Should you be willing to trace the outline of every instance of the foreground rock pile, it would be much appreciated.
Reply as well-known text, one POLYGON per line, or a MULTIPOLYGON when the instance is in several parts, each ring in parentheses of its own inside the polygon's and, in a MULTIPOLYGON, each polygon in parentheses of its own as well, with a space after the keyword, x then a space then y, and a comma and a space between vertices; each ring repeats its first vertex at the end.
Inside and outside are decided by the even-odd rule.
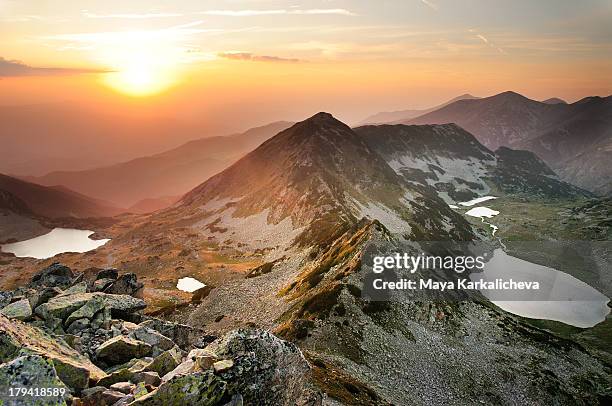
POLYGON ((134 274, 121 275, 114 269, 101 270, 91 281, 60 264, 54 264, 35 275, 28 286, 0 294, 0 393, 11 404, 67 404, 92 406, 103 405, 164 405, 319 404, 320 394, 310 388, 307 382, 309 366, 296 346, 261 330, 236 330, 216 339, 190 327, 144 316, 145 302, 139 297, 142 287, 134 274), (53 388, 42 397, 32 393, 7 399, 9 388, 53 388))

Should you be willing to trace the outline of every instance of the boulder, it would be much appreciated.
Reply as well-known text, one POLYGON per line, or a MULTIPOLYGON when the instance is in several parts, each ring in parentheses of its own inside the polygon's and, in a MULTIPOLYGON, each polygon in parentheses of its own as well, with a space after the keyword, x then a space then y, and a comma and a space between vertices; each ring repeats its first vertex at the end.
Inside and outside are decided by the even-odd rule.
POLYGON ((91 293, 80 293, 82 294, 64 295, 57 296, 42 304, 35 309, 35 313, 39 316, 44 319, 56 318, 64 321, 68 316, 91 300, 93 296, 91 293))
POLYGON ((172 371, 181 363, 182 359, 181 355, 179 350, 175 349, 171 349, 162 353, 153 360, 150 364, 145 367, 145 371, 152 371, 156 372, 161 376, 162 376, 172 371))
POLYGON ((83 406, 95 406, 104 405, 105 403, 104 399, 102 394, 108 389, 100 386, 95 386, 97 387, 88 388, 82 391, 80 395, 80 401, 83 406))
POLYGON ((103 269, 99 271, 96 275, 95 280, 107 279, 116 280, 118 277, 118 270, 114 268, 106 268, 108 269, 103 269))
POLYGON ((90 327, 90 320, 83 318, 84 319, 79 319, 72 322, 66 330, 66 331, 69 335, 73 335, 83 331, 90 327))
POLYGON ((217 405, 226 393, 226 388, 227 384, 220 378, 212 373, 212 371, 205 371, 181 376, 176 376, 168 381, 161 384, 159 388, 134 401, 131 405, 136 406, 168 406, 175 405, 196 406, 217 405))
POLYGON ((32 318, 32 309, 30 305, 29 299, 25 298, 18 301, 9 304, 0 310, 0 314, 12 319, 22 320, 26 320, 32 318))
POLYGON ((298 347, 291 343, 283 340, 266 331, 251 329, 239 329, 226 334, 223 338, 214 342, 205 348, 207 352, 219 359, 226 360, 217 362, 214 374, 227 382, 227 389, 230 394, 240 393, 244 399, 244 403, 249 404, 294 405, 297 399, 313 395, 308 386, 307 378, 310 368, 298 347))
POLYGON ((51 361, 47 360, 37 355, 25 355, 17 358, 5 364, 0 365, 0 387, 3 391, 3 395, 8 395, 4 391, 11 387, 40 388, 56 388, 63 390, 63 394, 42 398, 36 398, 26 395, 14 401, 4 397, 8 405, 45 405, 50 404, 65 405, 70 396, 69 390, 66 386, 59 378, 51 361))
POLYGON ((135 386, 135 385, 129 382, 118 382, 113 384, 111 384, 109 389, 117 391, 126 394, 130 394, 135 386))
POLYGON ((63 287, 70 286, 75 276, 71 269, 64 265, 57 263, 53 263, 53 264, 35 274, 28 286, 37 288, 45 286, 52 287, 63 287))
POLYGON ((41 290, 34 290, 29 296, 30 304, 32 309, 34 309, 40 305, 46 302, 52 298, 63 293, 60 288, 54 287, 47 287, 41 290))
POLYGON ((140 282, 137 281, 137 276, 133 273, 126 273, 117 278, 117 280, 104 290, 105 293, 127 295, 135 295, 138 291, 142 289, 144 285, 140 282))
POLYGON ((137 399, 140 398, 148 394, 148 391, 145 384, 141 382, 140 381, 132 390, 132 394, 136 400, 137 399))
POLYGON ((44 331, 36 327, 0 316, 0 362, 10 361, 24 352, 40 356, 53 362, 58 375, 63 382, 75 389, 86 387, 89 379, 98 380, 106 375, 101 369, 96 366, 86 357, 77 352, 58 337, 53 337, 44 331))
POLYGON ((65 325, 70 325, 74 321, 80 319, 87 319, 91 320, 95 314, 104 309, 106 303, 105 302, 102 296, 93 296, 89 301, 69 315, 65 321, 65 325))
POLYGON ((231 369, 234 365, 234 364, 233 360, 219 360, 221 361, 214 362, 212 366, 215 373, 220 373, 225 372, 231 369))
POLYGON ((94 282, 92 286, 92 291, 96 292, 100 292, 103 291, 112 285, 115 281, 115 279, 105 278, 103 279, 99 279, 95 281, 94 282))
MULTIPOLYGON (((129 334, 129 336, 136 339, 147 343, 154 347, 162 351, 166 351, 171 349, 176 345, 172 340, 158 332, 152 329, 146 327, 140 326, 136 326, 129 334)), ((152 354, 155 356, 160 354, 152 354)))
POLYGON ((205 332, 203 330, 182 324, 174 323, 159 319, 153 318, 149 318, 138 325, 141 326, 146 327, 154 330, 169 338, 182 349, 188 351, 200 337, 205 336, 205 332))
POLYGON ((69 295, 60 295, 39 306, 35 310, 36 314, 45 319, 52 317, 58 318, 64 320, 74 312, 96 297, 101 297, 104 302, 105 306, 109 308, 111 312, 111 316, 117 318, 130 317, 130 314, 143 310, 147 304, 141 299, 126 295, 115 295, 96 292, 91 293, 81 293, 69 295))
POLYGON ((135 373, 127 368, 123 368, 118 370, 111 373, 98 381, 97 384, 99 386, 109 387, 114 384, 119 382, 130 381, 135 373))
POLYGON ((86 293, 88 289, 88 287, 87 282, 82 281, 82 282, 77 283, 64 290, 61 294, 64 295, 68 295, 80 293, 86 293))
POLYGON ((108 340, 100 345, 96 351, 96 357, 101 360, 111 365, 124 363, 134 358, 139 358, 150 355, 152 346, 142 341, 133 339, 125 336, 118 336, 108 340))
POLYGON ((157 372, 149 371, 142 371, 140 372, 136 372, 132 377, 132 382, 137 382, 135 383, 141 382, 147 385, 157 386, 161 383, 161 379, 157 372))
POLYGON ((194 361, 188 359, 180 364, 175 368, 173 370, 162 376, 162 382, 168 381, 178 376, 182 376, 190 374, 198 370, 198 368, 194 361))
POLYGON ((106 405, 112 405, 124 398, 127 395, 121 392, 109 389, 104 390, 101 395, 102 399, 106 405))

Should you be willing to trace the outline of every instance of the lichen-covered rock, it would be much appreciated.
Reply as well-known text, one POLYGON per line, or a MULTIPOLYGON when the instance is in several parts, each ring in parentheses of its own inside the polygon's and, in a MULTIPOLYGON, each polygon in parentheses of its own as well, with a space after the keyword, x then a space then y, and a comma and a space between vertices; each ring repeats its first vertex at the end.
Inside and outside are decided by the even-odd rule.
POLYGON ((100 345, 96 351, 96 357, 100 360, 112 365, 124 363, 129 361, 134 358, 139 358, 150 355, 152 346, 142 341, 133 339, 125 336, 118 336, 108 340, 100 345))
POLYGON ((68 389, 64 383, 59 379, 52 362, 36 355, 25 355, 17 358, 7 363, 0 365, 0 392, 4 395, 8 394, 8 388, 58 388, 58 394, 45 397, 34 397, 26 395, 12 401, 7 398, 0 399, 0 404, 4 404, 5 400, 7 405, 30 405, 34 406, 53 405, 66 405, 67 401, 71 396, 68 389), (60 389, 64 393, 59 393, 60 389))
POLYGON ((228 384, 227 389, 230 394, 240 393, 247 404, 272 405, 294 405, 299 398, 305 395, 306 391, 308 374, 310 369, 300 350, 293 344, 283 340, 266 331, 256 330, 239 329, 231 332, 206 347, 207 352, 222 360, 233 360, 233 364, 230 368, 227 362, 216 374, 228 384))
POLYGON ((198 368, 194 360, 187 359, 171 371, 166 374, 162 376, 162 383, 168 381, 174 378, 174 377, 187 375, 191 373, 196 372, 198 368))
POLYGON ((89 378, 96 380, 100 379, 106 375, 101 369, 96 366, 87 358, 66 344, 61 338, 52 336, 39 328, 14 320, 10 320, 0 314, 0 362, 7 362, 17 357, 21 351, 41 356, 52 361, 56 367, 57 373, 61 380, 73 388, 78 389, 85 386, 89 378))
POLYGON ((68 316, 91 300, 93 296, 89 293, 81 293, 83 294, 64 295, 57 296, 39 306, 35 309, 35 313, 39 316, 44 319, 56 318, 64 321, 68 316))
POLYGON ((80 319, 87 319, 91 320, 97 312, 103 310, 105 306, 105 302, 102 296, 95 296, 78 309, 69 315, 65 321, 65 325, 70 325, 74 321, 80 319))
POLYGON ((88 287, 87 282, 83 281, 73 285, 66 289, 62 292, 62 295, 69 295, 81 293, 85 293, 88 291, 88 287))
POLYGON ((147 390, 145 385, 143 382, 139 382, 132 390, 132 394, 136 400, 137 399, 140 398, 148 394, 148 390, 147 390))
POLYGON ((127 295, 134 295, 141 290, 144 286, 142 283, 137 281, 137 276, 133 273, 126 273, 117 278, 113 283, 104 290, 105 293, 127 295))
POLYGON ((25 298, 18 301, 9 304, 0 310, 0 314, 12 319, 22 320, 27 320, 32 317, 32 309, 29 300, 25 298))
POLYGON ((145 342, 149 344, 155 348, 158 348, 162 351, 166 351, 171 349, 175 347, 175 343, 171 339, 156 331, 152 329, 142 326, 138 326, 129 333, 129 336, 138 340, 145 342))
POLYGON ((181 363, 182 359, 180 352, 176 349, 171 349, 164 352, 158 356, 148 365, 145 368, 146 371, 152 371, 157 372, 161 376, 165 375, 173 370, 181 363))
POLYGON ((71 269, 64 265, 57 263, 53 263, 53 264, 37 273, 33 277, 29 285, 31 287, 63 287, 71 285, 72 281, 75 276, 71 269))
POLYGON ((129 382, 118 382, 111 385, 109 389, 121 392, 125 394, 129 394, 135 386, 135 385, 129 382))
POLYGON ((222 399, 225 394, 227 384, 220 378, 212 373, 212 371, 204 371, 182 376, 177 376, 170 380, 164 383, 158 388, 152 392, 134 401, 131 405, 136 406, 200 406, 215 405, 222 399))
POLYGON ((97 292, 102 292, 113 284, 115 281, 114 279, 106 278, 103 279, 95 280, 92 286, 92 291, 97 292))
POLYGON ((114 268, 105 268, 107 269, 100 270, 97 274, 95 279, 97 280, 106 279, 116 280, 118 277, 118 270, 114 268))
POLYGON ((45 303, 52 298, 63 293, 60 288, 54 287, 47 287, 41 290, 33 290, 28 296, 30 303, 32 309, 37 309, 35 308, 44 303, 45 303))
POLYGON ((158 386, 161 382, 161 378, 157 372, 149 371, 140 371, 142 372, 137 372, 133 374, 132 381, 135 382, 141 382, 147 385, 158 386))
POLYGON ((127 368, 122 368, 111 373, 99 380, 97 383, 98 386, 110 387, 112 385, 119 382, 131 381, 134 374, 134 372, 127 368))
POLYGON ((91 323, 89 322, 91 321, 86 318, 82 318, 82 319, 75 320, 70 324, 66 330, 67 334, 77 334, 85 330, 89 327, 91 323))
POLYGON ((142 310, 146 307, 146 303, 142 300, 128 295, 114 295, 95 292, 89 293, 81 293, 70 295, 60 295, 39 306, 35 310, 36 314, 45 319, 52 317, 58 318, 64 320, 74 312, 92 300, 97 297, 102 298, 105 306, 110 309, 112 317, 121 318, 127 317, 129 318, 131 314, 142 310))
POLYGON ((174 323, 163 320, 153 318, 149 318, 138 325, 152 329, 171 339, 172 341, 182 349, 188 351, 193 344, 201 337, 205 335, 204 330, 182 324, 174 323))

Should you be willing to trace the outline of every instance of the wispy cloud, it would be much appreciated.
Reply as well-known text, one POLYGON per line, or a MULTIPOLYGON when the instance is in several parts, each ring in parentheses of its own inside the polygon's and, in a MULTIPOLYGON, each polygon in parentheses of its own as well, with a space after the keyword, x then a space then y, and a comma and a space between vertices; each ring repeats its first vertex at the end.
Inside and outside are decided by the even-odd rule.
POLYGON ((108 72, 107 70, 74 68, 61 68, 39 67, 34 67, 17 60, 10 60, 0 57, 0 77, 38 76, 67 75, 73 74, 94 73, 104 73, 108 72))
POLYGON ((225 31, 223 29, 207 28, 199 28, 203 23, 203 21, 195 21, 190 23, 154 30, 122 31, 95 32, 52 35, 43 37, 42 39, 74 42, 95 43, 126 43, 159 40, 171 40, 196 34, 209 33, 220 33, 225 31))
POLYGON ((216 55, 221 58, 229 59, 234 60, 249 61, 264 62, 285 62, 292 63, 303 62, 302 60, 294 58, 287 58, 275 56, 261 55, 256 55, 251 53, 245 52, 223 52, 216 55))
POLYGON ((97 19, 144 19, 159 18, 180 17, 184 15, 180 13, 131 13, 109 14, 99 14, 90 12, 86 10, 82 10, 82 15, 88 18, 97 19))
POLYGON ((275 15, 333 15, 356 16, 357 14, 346 9, 269 9, 265 10, 209 10, 198 12, 198 14, 217 16, 241 17, 252 16, 275 15))
POLYGON ((421 0, 422 3, 426 5, 430 8, 436 11, 440 10, 439 9, 439 6, 436 4, 428 0, 421 0))
POLYGON ((468 29, 468 32, 472 33, 475 37, 481 41, 486 45, 492 48, 497 50, 499 53, 506 54, 505 50, 500 47, 496 45, 492 42, 486 37, 482 34, 478 32, 474 29, 468 29))

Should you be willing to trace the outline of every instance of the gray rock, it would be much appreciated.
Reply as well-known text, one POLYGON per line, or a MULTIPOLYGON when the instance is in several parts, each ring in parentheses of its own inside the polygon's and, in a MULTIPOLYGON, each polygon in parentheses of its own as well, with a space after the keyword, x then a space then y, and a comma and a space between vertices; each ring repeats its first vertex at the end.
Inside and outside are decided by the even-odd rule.
POLYGON ((209 353, 221 360, 232 360, 232 367, 229 362, 223 363, 222 368, 217 368, 215 374, 228 383, 227 389, 229 393, 239 393, 243 396, 245 404, 280 405, 293 405, 305 392, 308 385, 307 378, 310 368, 297 346, 281 339, 266 331, 243 329, 238 329, 227 334, 205 348, 209 353))
POLYGON ((6 306, 0 310, 0 314, 12 319, 22 320, 29 320, 32 316, 32 309, 29 300, 25 298, 18 301, 12 303, 6 306))
MULTIPOLYGON (((34 405, 38 406, 54 404, 60 405, 65 404, 70 397, 70 393, 67 387, 58 377, 52 362, 36 355, 25 355, 17 358, 10 362, 0 365, 0 387, 3 391, 11 387, 40 388, 59 388, 65 390, 64 395, 60 395, 42 398, 38 398, 27 396, 21 397, 18 401, 14 403, 6 397, 7 405, 19 404, 24 405, 34 405)), ((3 392, 3 396, 7 393, 3 392)))
POLYGON ((101 395, 105 405, 111 405, 123 399, 123 398, 127 395, 123 393, 115 390, 108 389, 104 391, 103 391, 101 395))
POLYGON ((91 320, 94 316, 97 313, 105 307, 105 302, 102 296, 93 296, 91 299, 78 309, 69 315, 65 321, 65 325, 70 325, 74 320, 83 319, 87 319, 91 320))
POLYGON ((108 268, 102 270, 97 273, 95 280, 105 279, 109 279, 116 280, 118 277, 118 270, 114 268, 108 268))
POLYGON ((90 326, 90 322, 88 319, 84 318, 83 319, 79 319, 72 322, 66 330, 67 334, 76 334, 85 330, 90 326))
POLYGON ((199 406, 216 405, 222 399, 226 392, 226 388, 227 384, 221 379, 210 371, 206 371, 175 377, 166 382, 162 383, 160 387, 148 394, 136 400, 131 404, 134 406, 171 406, 175 405, 194 406, 199 406))
POLYGON ((29 285, 31 287, 53 286, 62 287, 70 286, 75 276, 71 269, 58 263, 53 263, 53 264, 34 275, 29 285))
POLYGON ((83 390, 80 395, 80 399, 83 405, 91 406, 96 405, 101 405, 105 404, 102 394, 108 389, 101 386, 97 386, 89 388, 83 390))
MULTIPOLYGON (((149 344, 155 348, 158 348, 162 351, 166 351, 172 349, 175 345, 173 341, 167 337, 156 331, 152 329, 146 327, 140 326, 136 326, 129 334, 129 336, 138 340, 145 342, 149 344)), ((155 356, 160 354, 152 354, 155 356)))
POLYGON ((98 381, 97 384, 99 386, 109 387, 114 384, 119 382, 130 381, 135 373, 127 368, 123 368, 109 374, 98 381))
POLYGON ((181 363, 182 359, 181 355, 179 350, 175 349, 170 350, 166 351, 154 358, 154 360, 148 365, 145 368, 146 371, 152 371, 157 372, 161 376, 165 375, 173 370, 181 363))
POLYGON ((135 295, 138 291, 142 289, 144 285, 137 281, 137 276, 133 273, 126 273, 117 278, 117 280, 104 290, 105 293, 126 295, 135 295))
POLYGON ((189 359, 179 364, 176 368, 161 377, 163 383, 170 380, 177 376, 182 376, 190 374, 197 370, 197 366, 195 362, 189 359))
POLYGON ((143 371, 141 372, 137 372, 133 374, 132 381, 135 382, 142 382, 146 385, 159 386, 161 379, 157 372, 149 371, 143 371))
POLYGON ((236 394, 232 396, 231 400, 224 405, 225 406, 243 406, 243 399, 242 395, 238 394, 236 394))
POLYGON ((111 385, 110 385, 109 389, 124 393, 125 394, 130 394, 135 386, 135 385, 129 382, 118 382, 111 385))
POLYGON ((64 295, 68 295, 80 293, 86 293, 88 289, 88 287, 87 282, 83 281, 73 285, 66 289, 60 294, 64 295))
POLYGON ((213 367, 215 373, 220 373, 225 372, 231 369, 234 365, 234 364, 233 360, 221 360, 213 363, 212 367, 213 367))
POLYGON ((184 350, 189 350, 196 341, 201 337, 205 335, 205 331, 203 330, 182 324, 174 323, 154 318, 150 318, 140 323, 140 326, 147 327, 152 329, 171 339, 174 343, 184 350))
POLYGON ((118 336, 108 340, 99 346, 96 352, 96 357, 99 359, 112 365, 124 363, 134 358, 139 358, 150 355, 152 347, 147 343, 124 336, 118 336))
POLYGON ((32 309, 34 309, 40 305, 46 302, 52 298, 63 293, 60 288, 54 287, 47 287, 41 290, 37 290, 33 291, 31 295, 29 295, 30 304, 32 309))
POLYGON ((103 291, 112 285, 115 281, 115 279, 105 278, 103 279, 99 279, 94 282, 92 286, 92 291, 97 292, 101 292, 103 291))

